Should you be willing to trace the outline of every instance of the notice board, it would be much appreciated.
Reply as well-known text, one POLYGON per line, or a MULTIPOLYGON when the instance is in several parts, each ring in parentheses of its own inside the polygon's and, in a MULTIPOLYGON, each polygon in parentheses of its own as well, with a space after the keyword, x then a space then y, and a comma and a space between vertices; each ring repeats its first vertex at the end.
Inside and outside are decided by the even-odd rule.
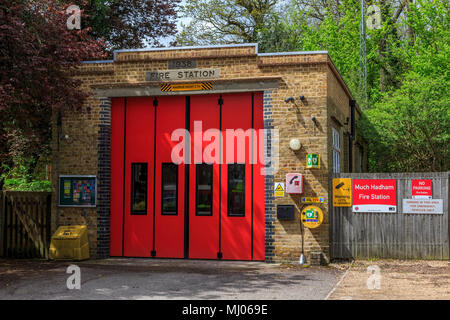
POLYGON ((95 175, 60 175, 59 178, 58 206, 69 207, 96 207, 97 189, 97 180, 95 175))

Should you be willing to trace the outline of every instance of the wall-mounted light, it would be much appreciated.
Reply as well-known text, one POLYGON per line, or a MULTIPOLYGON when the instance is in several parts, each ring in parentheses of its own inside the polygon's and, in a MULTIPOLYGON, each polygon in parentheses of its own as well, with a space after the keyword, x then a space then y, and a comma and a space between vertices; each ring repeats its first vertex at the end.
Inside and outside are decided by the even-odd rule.
POLYGON ((295 101, 293 97, 292 96, 285 99, 286 104, 287 103, 292 102, 294 103, 295 101))
POLYGON ((301 143, 299 139, 297 138, 292 138, 289 142, 289 146, 291 150, 296 151, 300 150, 301 146, 301 143))

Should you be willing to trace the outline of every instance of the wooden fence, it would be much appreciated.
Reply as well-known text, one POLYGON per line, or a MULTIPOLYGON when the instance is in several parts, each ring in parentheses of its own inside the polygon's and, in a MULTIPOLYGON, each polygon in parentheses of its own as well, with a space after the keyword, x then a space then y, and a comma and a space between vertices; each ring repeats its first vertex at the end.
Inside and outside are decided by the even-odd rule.
POLYGON ((397 179, 397 213, 353 213, 351 207, 332 207, 332 190, 330 190, 330 252, 332 258, 387 258, 410 259, 432 259, 449 260, 449 223, 448 202, 449 173, 392 174, 348 173, 335 174, 333 178, 372 179, 397 179), (433 185, 433 199, 443 199, 443 214, 403 214, 402 199, 411 199, 412 191, 412 179, 432 179, 433 185))
POLYGON ((50 235, 51 219, 51 193, 45 192, 27 192, 5 191, 0 194, 2 200, 0 221, 2 246, 1 251, 3 257, 14 258, 48 258, 48 251, 51 234, 50 235))

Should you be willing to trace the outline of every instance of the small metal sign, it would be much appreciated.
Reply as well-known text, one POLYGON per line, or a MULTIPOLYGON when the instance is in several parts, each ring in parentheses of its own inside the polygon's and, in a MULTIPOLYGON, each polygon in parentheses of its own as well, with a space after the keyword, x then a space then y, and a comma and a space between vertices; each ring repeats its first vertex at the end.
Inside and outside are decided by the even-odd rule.
POLYGON ((197 61, 195 60, 171 60, 169 61, 168 62, 168 69, 180 69, 197 68, 197 61))
POLYGON ((333 204, 334 207, 352 207, 352 178, 334 178, 332 182, 333 204))
POLYGON ((310 169, 316 169, 320 168, 320 154, 307 154, 306 161, 307 159, 307 168, 310 169))
POLYGON ((284 197, 285 188, 284 183, 283 183, 278 182, 274 184, 274 196, 277 197, 284 197))
POLYGON ((324 203, 324 197, 302 197, 301 200, 302 203, 324 203))
POLYGON ((443 199, 434 199, 430 200, 424 199, 403 199, 402 207, 403 213, 412 214, 416 213, 417 214, 443 214, 443 199))
POLYGON ((304 208, 301 213, 301 221, 305 227, 312 229, 312 228, 316 228, 322 224, 323 220, 323 213, 321 209, 319 207, 311 205, 304 208))
POLYGON ((412 182, 412 198, 415 199, 432 199, 433 185, 432 179, 413 179, 412 182))
POLYGON ((161 92, 166 92, 185 91, 191 91, 208 90, 212 90, 213 86, 211 82, 204 82, 202 83, 198 83, 178 84, 165 84, 161 86, 161 92))

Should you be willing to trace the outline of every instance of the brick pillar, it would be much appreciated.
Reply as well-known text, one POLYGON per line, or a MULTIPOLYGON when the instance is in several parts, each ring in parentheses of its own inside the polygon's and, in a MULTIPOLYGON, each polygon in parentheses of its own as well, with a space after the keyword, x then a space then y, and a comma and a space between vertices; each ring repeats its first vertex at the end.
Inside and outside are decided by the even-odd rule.
POLYGON ((100 119, 98 141, 98 169, 97 204, 97 258, 106 258, 110 256, 110 172, 111 169, 110 164, 111 142, 111 102, 109 98, 100 98, 100 119))
MULTIPOLYGON (((274 221, 275 217, 273 187, 274 179, 273 172, 266 165, 265 170, 265 262, 274 262, 274 221)), ((271 146, 272 146, 271 142, 272 138, 271 130, 273 129, 272 108, 272 99, 271 97, 272 91, 265 91, 264 94, 263 104, 264 124, 264 128, 267 134, 266 134, 264 143, 265 153, 265 164, 273 165, 271 146)))

